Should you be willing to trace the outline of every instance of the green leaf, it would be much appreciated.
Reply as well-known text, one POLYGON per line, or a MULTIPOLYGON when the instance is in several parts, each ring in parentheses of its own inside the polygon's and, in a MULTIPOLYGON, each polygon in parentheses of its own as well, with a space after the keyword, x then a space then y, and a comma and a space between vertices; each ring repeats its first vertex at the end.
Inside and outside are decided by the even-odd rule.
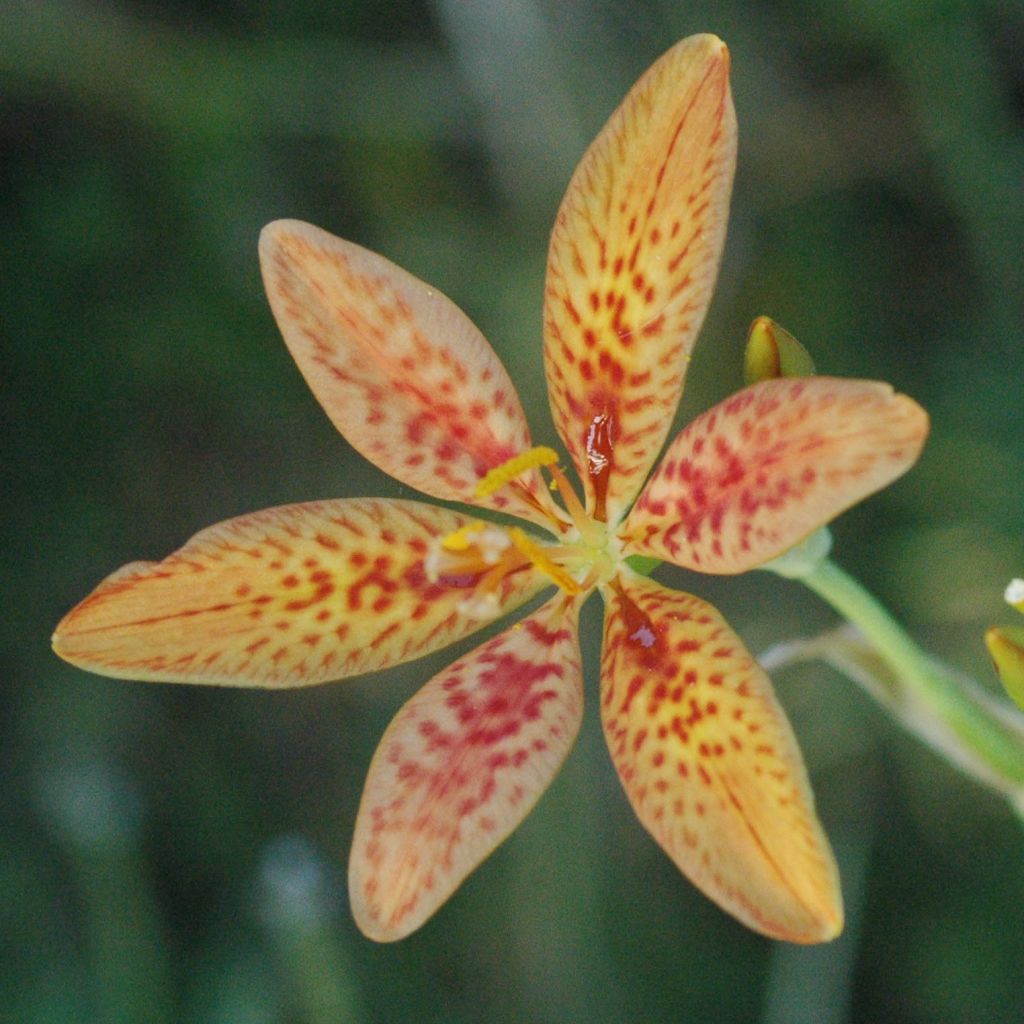
POLYGON ((662 564, 661 560, 653 557, 640 555, 631 555, 626 558, 627 564, 637 573, 644 576, 649 576, 658 566, 662 564))

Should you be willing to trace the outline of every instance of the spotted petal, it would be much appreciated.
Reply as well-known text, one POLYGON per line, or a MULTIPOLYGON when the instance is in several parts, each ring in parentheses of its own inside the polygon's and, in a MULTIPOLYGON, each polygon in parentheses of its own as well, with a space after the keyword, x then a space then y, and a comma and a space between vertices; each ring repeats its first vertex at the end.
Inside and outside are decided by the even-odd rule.
POLYGON ((451 894, 464 878, 521 822, 553 778, 575 740, 582 714, 581 672, 574 603, 561 594, 520 624, 492 639, 432 679, 401 710, 384 735, 371 766, 358 817, 350 861, 349 884, 353 915, 365 935, 380 941, 399 940, 420 926, 451 894))
POLYGON ((474 496, 475 485, 487 472, 530 448, 529 430, 519 399, 506 371, 481 333, 448 298, 378 255, 299 221, 277 221, 265 227, 260 240, 260 259, 269 300, 286 343, 313 392, 338 429, 357 450, 393 477, 435 498, 481 504, 547 524, 550 500, 535 470, 524 474, 516 484, 479 501, 474 496))
POLYGON ((693 421, 674 441, 621 529, 629 550, 709 573, 741 573, 775 557, 861 499, 887 485, 916 462, 928 430, 928 417, 916 403, 882 383, 818 377, 768 380, 744 389, 693 421))
POLYGON ((555 424, 584 482, 589 506, 597 518, 616 523, 640 489, 663 443, 681 394, 688 359, 708 306, 723 247, 736 151, 736 127, 728 81, 729 61, 725 45, 714 36, 700 35, 683 40, 664 55, 636 84, 582 159, 558 212, 549 253, 544 313, 546 374, 555 424))
MULTIPOLYGON (((131 563, 109 577, 61 621, 54 637, 55 651, 67 661, 99 674, 140 680, 287 687, 318 683, 374 670, 424 655, 466 636, 484 624, 479 616, 467 617, 460 609, 478 577, 428 579, 424 563, 433 541, 471 522, 462 514, 420 503, 379 499, 351 499, 279 507, 224 522, 200 532, 181 549, 158 563, 131 563)), ((530 567, 504 577, 491 618, 497 617, 541 590, 547 579, 530 567)))
POLYGON ((693 596, 667 590, 655 582, 630 575, 607 589, 602 677, 602 724, 616 768, 636 815, 675 863, 703 892, 746 925, 769 936, 803 944, 834 938, 843 924, 835 861, 816 817, 806 773, 790 727, 773 694, 770 681, 715 609, 693 596))

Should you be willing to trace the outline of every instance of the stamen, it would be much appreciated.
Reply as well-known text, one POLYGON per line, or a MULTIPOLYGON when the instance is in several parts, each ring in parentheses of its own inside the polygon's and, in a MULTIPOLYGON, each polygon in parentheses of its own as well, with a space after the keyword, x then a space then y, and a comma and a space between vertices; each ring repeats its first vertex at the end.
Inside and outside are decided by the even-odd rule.
POLYGON ((441 540, 441 545, 444 550, 452 552, 467 551, 476 541, 472 536, 484 530, 486 525, 482 522, 475 521, 467 524, 455 531, 444 536, 441 540))
POLYGON ((528 558, 533 565, 547 575, 564 591, 569 594, 579 594, 584 588, 569 573, 549 558, 541 546, 532 540, 524 531, 517 527, 509 529, 509 535, 513 543, 520 552, 528 558))
POLYGON ((471 593, 457 606, 460 612, 470 618, 483 620, 493 618, 500 605, 498 591, 502 582, 509 573, 511 561, 506 558, 486 573, 471 593))
MULTIPOLYGON (((514 559, 523 565, 521 553, 516 552, 504 528, 478 521, 473 521, 438 539, 432 544, 424 560, 424 567, 428 580, 435 582, 443 575, 457 576, 484 572, 501 563, 507 552, 512 551, 514 559)), ((510 566, 504 566, 503 573, 509 571, 510 566)))
POLYGON ((491 495, 528 470, 543 466, 550 466, 558 461, 557 453, 549 447, 539 446, 513 457, 500 465, 493 468, 476 484, 475 497, 480 498, 491 495))
POLYGON ((553 465, 547 468, 552 477, 552 481, 561 497, 567 511, 585 543, 600 544, 603 537, 603 531, 601 527, 597 527, 587 514, 583 506, 565 475, 559 466, 553 465))
POLYGON ((472 557, 481 559, 485 565, 493 565, 497 563, 501 555, 511 544, 506 533, 502 528, 481 522, 473 522, 441 538, 440 545, 442 550, 454 555, 470 553, 472 557))

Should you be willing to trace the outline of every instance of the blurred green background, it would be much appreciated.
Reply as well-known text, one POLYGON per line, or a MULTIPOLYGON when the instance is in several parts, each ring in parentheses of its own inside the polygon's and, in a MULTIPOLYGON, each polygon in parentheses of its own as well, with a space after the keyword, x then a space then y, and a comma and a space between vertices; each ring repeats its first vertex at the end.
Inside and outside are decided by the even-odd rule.
MULTIPOLYGON (((445 291, 480 324, 521 386, 538 443, 555 441, 540 383, 540 311, 547 233, 575 161, 634 79, 678 37, 713 30, 730 44, 741 136, 736 195, 721 282, 694 359, 682 419, 738 387, 745 328, 758 313, 777 318, 811 349, 822 372, 888 379, 930 409, 934 434, 914 472, 836 523, 836 559, 868 583, 933 649, 995 688, 980 639, 984 625, 1013 617, 1000 598, 1008 578, 1024 573, 1024 7, 1010 0, 581 3, 577 0, 202 3, 197 0, 9 0, 0 7, 0 322, 4 341, 3 436, 2 796, 0 800, 0 1019, 36 1022, 697 1022, 970 1024, 1019 1020, 1024 1009, 1024 835, 1004 805, 907 737, 852 685, 823 668, 790 669, 776 680, 811 767, 821 812, 841 860, 850 925, 839 942, 813 950, 781 947, 745 931, 691 888, 634 821, 605 752, 593 700, 575 753, 528 821, 421 932, 395 947, 366 942, 349 919, 343 873, 364 773, 389 716, 451 653, 377 676, 295 693, 227 692, 106 681, 60 664, 47 644, 57 618, 118 564, 167 554, 205 524, 272 504, 346 495, 403 493, 338 438, 291 363, 262 294, 255 249, 259 227, 278 216, 297 216, 379 251, 445 291)), ((805 590, 764 573, 718 581, 662 570, 663 578, 716 601, 755 652, 835 621, 805 590)), ((589 694, 596 690, 599 607, 584 618, 589 694)))

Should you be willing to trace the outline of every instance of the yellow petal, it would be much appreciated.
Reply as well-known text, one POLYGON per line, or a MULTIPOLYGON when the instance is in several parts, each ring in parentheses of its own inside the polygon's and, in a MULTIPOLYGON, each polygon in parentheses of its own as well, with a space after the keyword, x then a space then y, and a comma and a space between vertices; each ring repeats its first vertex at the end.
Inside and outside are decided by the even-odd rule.
POLYGON ((608 587, 606 594, 605 640, 602 667, 602 718, 606 738, 621 781, 639 819, 681 870, 708 896, 750 928, 772 937, 802 944, 835 938, 843 924, 836 863, 814 812, 813 798, 795 738, 766 676, 716 610, 693 596, 672 592, 654 582, 631 574, 608 587))
POLYGON ((531 447, 528 427, 515 389, 493 350, 471 321, 447 297, 378 255, 299 221, 277 221, 265 227, 260 240, 260 257, 267 294, 285 342, 321 405, 347 440, 368 459, 400 481, 434 497, 498 509, 548 524, 551 501, 536 471, 525 472, 514 484, 484 498, 475 496, 476 483, 491 470, 531 447))
POLYGON ((415 502, 379 499, 354 499, 285 506, 226 521, 200 532, 182 548, 159 563, 131 563, 109 577, 61 621, 53 638, 55 652, 74 665, 103 675, 142 680, 275 687, 303 686, 367 672, 425 655, 467 635, 537 593, 548 580, 530 567, 503 577, 485 614, 465 615, 461 608, 479 577, 429 579, 424 563, 434 541, 469 524, 466 515, 415 502))
POLYGON ((714 36, 700 35, 683 40, 657 61, 636 84, 583 157, 558 212, 550 246, 545 297, 545 366, 555 424, 584 482, 589 507, 598 519, 616 523, 638 492, 664 440, 680 397, 688 360, 709 303, 723 247, 735 160, 736 130, 728 79, 729 61, 725 45, 714 36))
POLYGON ((744 389, 696 419, 675 438, 621 530, 629 553, 645 554, 708 573, 740 573, 773 559, 850 506, 893 481, 916 461, 928 432, 928 417, 916 403, 882 383, 821 377, 768 380, 744 389))
POLYGON ((560 594, 527 619, 482 645, 428 682, 402 709, 387 729, 371 765, 358 817, 350 861, 349 884, 353 914, 363 933, 378 941, 399 940, 420 926, 452 893, 464 878, 523 820, 557 772, 574 741, 582 715, 581 673, 574 602, 560 594))

